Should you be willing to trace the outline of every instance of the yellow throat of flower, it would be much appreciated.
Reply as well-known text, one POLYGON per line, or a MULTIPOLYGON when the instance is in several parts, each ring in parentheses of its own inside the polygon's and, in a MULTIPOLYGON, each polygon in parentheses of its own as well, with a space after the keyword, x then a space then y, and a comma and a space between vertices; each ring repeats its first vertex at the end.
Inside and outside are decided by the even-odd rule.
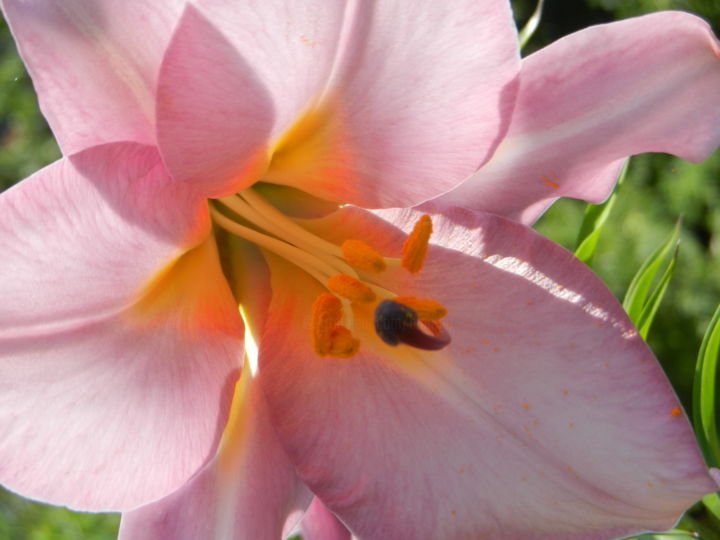
MULTIPOLYGON (((361 348, 360 340, 353 334, 355 308, 365 317, 374 317, 374 330, 384 343, 393 346, 403 344, 426 350, 440 349, 449 343, 449 336, 439 321, 448 311, 437 301, 399 295, 383 286, 388 280, 382 274, 392 267, 401 267, 413 275, 420 272, 424 263, 432 230, 432 220, 427 214, 420 217, 405 242, 399 258, 384 256, 362 239, 351 238, 338 245, 318 236, 281 211, 262 195, 264 189, 251 187, 236 194, 209 201, 210 216, 215 226, 287 261, 317 281, 326 292, 319 295, 311 309, 311 334, 314 352, 322 357, 349 358, 355 356, 361 348)), ((317 188, 330 181, 336 200, 343 200, 342 189, 352 190, 353 182, 345 165, 351 158, 344 143, 341 108, 338 99, 327 98, 321 106, 312 107, 278 139, 267 154, 267 163, 262 172, 256 172, 268 186, 292 186, 294 182, 317 188)), ((146 320, 158 320, 170 313, 181 315, 182 323, 190 332, 199 324, 229 332, 237 332, 223 321, 234 319, 228 312, 234 307, 223 279, 233 279, 223 274, 215 238, 211 237, 181 256, 155 277, 140 294, 137 312, 146 320)))
POLYGON ((405 241, 400 258, 385 257, 361 239, 348 239, 339 246, 310 232, 272 205, 252 187, 236 194, 211 202, 210 211, 213 222, 231 234, 253 243, 261 248, 281 257, 312 277, 327 290, 316 299, 312 307, 311 337, 315 353, 321 356, 348 358, 356 356, 362 343, 353 334, 353 305, 375 310, 375 331, 385 343, 393 346, 403 344, 427 350, 437 350, 449 344, 449 337, 439 321, 448 312, 439 302, 410 296, 400 296, 382 286, 379 277, 389 267, 402 267, 412 273, 420 272, 424 262, 432 229, 431 216, 423 215, 405 241))

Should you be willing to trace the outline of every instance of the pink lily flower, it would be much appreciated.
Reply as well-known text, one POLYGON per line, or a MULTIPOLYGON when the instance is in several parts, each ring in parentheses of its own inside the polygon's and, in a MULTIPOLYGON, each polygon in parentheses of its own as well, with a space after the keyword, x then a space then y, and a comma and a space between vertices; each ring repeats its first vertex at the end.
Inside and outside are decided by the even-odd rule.
POLYGON ((611 190, 619 163, 633 152, 664 151, 701 160, 720 144, 720 47, 704 22, 684 13, 664 13, 579 32, 520 62, 512 19, 506 2, 462 0, 452 11, 438 2, 212 1, 183 2, 2 0, 2 5, 37 89, 41 106, 66 156, 0 195, 0 382, 0 482, 23 495, 83 510, 123 510, 121 538, 279 538, 289 533, 309 504, 303 531, 320 538, 446 538, 605 538, 670 527, 692 502, 715 489, 677 399, 659 366, 607 288, 574 256, 513 219, 529 223, 558 195, 598 200, 611 190), (413 207, 430 199, 431 217, 413 207))

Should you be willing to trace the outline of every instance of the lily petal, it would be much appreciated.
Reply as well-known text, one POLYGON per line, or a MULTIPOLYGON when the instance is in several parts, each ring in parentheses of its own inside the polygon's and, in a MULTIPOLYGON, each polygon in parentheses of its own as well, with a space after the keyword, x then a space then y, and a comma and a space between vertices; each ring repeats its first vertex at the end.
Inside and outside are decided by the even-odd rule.
POLYGON ((123 515, 119 539, 137 540, 161 538, 175 540, 206 538, 244 538, 277 540, 289 536, 310 503, 312 495, 299 479, 278 440, 269 418, 266 400, 256 377, 259 334, 264 325, 271 294, 268 269, 259 250, 242 241, 238 243, 229 237, 219 241, 227 243, 225 264, 233 285, 233 293, 240 301, 245 324, 245 365, 243 375, 236 385, 232 409, 217 455, 206 467, 177 492, 162 500, 123 515))
POLYGON ((209 197, 217 197, 238 191, 257 181, 267 167, 267 142, 274 115, 273 105, 251 67, 237 52, 230 41, 193 6, 188 5, 164 57, 159 78, 157 114, 158 140, 163 159, 175 179, 190 183, 209 197))
POLYGON ((442 3, 393 1, 382 2, 356 2, 349 4, 339 54, 319 108, 328 118, 316 131, 326 130, 328 152, 314 159, 311 167, 298 169, 297 164, 272 163, 268 176, 271 181, 293 185, 327 199, 370 207, 410 206, 436 196, 456 186, 489 159, 507 129, 516 93, 519 56, 516 33, 508 2, 463 0, 448 10, 442 3))
POLYGON ((48 0, 2 0, 0 4, 13 33, 38 95, 40 105, 64 154, 69 155, 96 144, 127 140, 154 145, 154 95, 158 70, 163 53, 185 2, 181 0, 170 0, 148 6, 146 2, 135 0, 116 2, 112 0, 66 0, 59 2, 48 0))
POLYGON ((707 24, 695 16, 678 12, 664 12, 589 28, 565 37, 523 60, 520 92, 509 132, 488 164, 462 186, 438 200, 439 204, 457 205, 492 212, 528 223, 533 223, 555 199, 561 196, 575 197, 598 203, 610 194, 626 157, 643 152, 667 152, 695 162, 705 159, 720 143, 720 45, 707 24))
POLYGON ((52 164, 0 196, 0 248, 3 253, 0 272, 5 277, 0 284, 0 421, 5 429, 0 445, 0 479, 8 488, 37 499, 87 510, 124 510, 152 501, 178 488, 213 455, 225 423, 242 350, 242 323, 213 251, 215 245, 204 240, 210 229, 206 203, 188 188, 169 179, 154 148, 125 143, 92 148, 52 164), (185 278, 194 265, 209 283, 189 290, 187 298, 174 295, 173 280, 185 278), (165 310, 167 300, 177 309, 165 310))
MULTIPOLYGON (((374 334, 371 323, 356 308, 354 330, 361 342, 360 354, 349 359, 317 358, 309 344, 310 304, 322 289, 271 257, 274 296, 260 357, 260 373, 278 434, 303 480, 359 538, 510 538, 606 539, 644 530, 669 528, 692 502, 716 488, 706 471, 688 423, 664 374, 611 293, 586 267, 565 250, 519 224, 493 215, 457 210, 448 218, 434 217, 436 233, 424 269, 411 280, 403 270, 388 271, 381 284, 398 293, 436 299, 448 308, 446 327, 454 340, 448 349, 434 353, 384 345, 374 334)), ((315 226, 336 242, 346 237, 363 238, 386 254, 400 251, 404 236, 395 226, 408 233, 419 216, 416 211, 380 212, 386 222, 349 207, 315 226)))
POLYGON ((202 186, 207 195, 219 196, 238 191, 261 178, 267 168, 273 131, 286 130, 321 88, 330 70, 345 2, 286 2, 270 4, 264 1, 254 1, 241 4, 222 2, 197 2, 186 9, 163 61, 158 92, 158 137, 162 154, 174 177, 202 186), (311 47, 308 42, 320 43, 311 47))
POLYGON ((331 513, 319 498, 315 497, 305 513, 300 524, 300 529, 303 540, 351 540, 351 534, 332 512, 331 513))
POLYGON ((325 199, 374 207, 418 203, 453 188, 489 158, 507 128, 514 101, 519 60, 515 30, 507 1, 478 2, 467 0, 451 11, 431 2, 413 5, 410 13, 404 2, 245 2, 242 7, 208 0, 198 2, 192 24, 184 20, 165 59, 159 92, 159 136, 162 154, 175 177, 211 185, 214 196, 238 190, 259 178, 295 187, 325 199), (207 27, 201 34, 199 20, 207 27))
POLYGON ((231 415, 219 455, 185 486, 165 499, 123 515, 118 540, 195 540, 203 538, 274 540, 285 538, 295 526, 310 502, 312 495, 299 479, 279 443, 269 418, 264 395, 247 370, 239 382, 231 415))

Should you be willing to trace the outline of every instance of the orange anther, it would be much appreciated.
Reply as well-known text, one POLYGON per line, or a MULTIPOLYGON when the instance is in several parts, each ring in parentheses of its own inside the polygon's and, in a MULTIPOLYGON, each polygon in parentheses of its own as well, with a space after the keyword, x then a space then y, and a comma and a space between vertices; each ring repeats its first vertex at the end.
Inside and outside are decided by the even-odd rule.
POLYGON ((316 353, 320 356, 330 356, 340 358, 349 358, 356 354, 359 348, 359 341, 353 337, 351 333, 346 327, 336 324, 342 319, 342 301, 332 294, 325 293, 320 295, 313 304, 312 311, 312 325, 313 345, 316 353))
POLYGON ((339 274, 329 278, 326 284, 329 290, 353 302, 366 303, 374 301, 376 297, 375 293, 366 285, 357 279, 345 274, 339 274))
POLYGON ((402 266, 412 273, 418 273, 423 265, 427 253, 429 240, 432 233, 432 221, 429 215, 425 214, 419 218, 410 234, 403 245, 402 251, 403 255, 402 260, 402 266))
POLYGON ((338 358, 349 358, 353 356, 358 352, 360 343, 357 339, 353 337, 350 331, 345 326, 336 326, 333 330, 331 336, 332 341, 329 355, 338 358))
POLYGON ((347 262, 359 269, 369 273, 380 273, 386 269, 386 263, 381 255, 366 243, 359 240, 350 239, 343 242, 341 247, 345 258, 347 262))
POLYGON ((326 293, 320 295, 313 304, 312 311, 312 325, 313 343, 316 353, 321 356, 325 356, 330 353, 332 346, 332 334, 333 330, 342 317, 342 303, 339 298, 331 294, 326 293))
POLYGON ((418 314, 418 318, 423 321, 439 320, 440 319, 447 315, 447 309, 437 301, 429 299, 419 299, 413 296, 397 296, 394 300, 413 309, 418 314))

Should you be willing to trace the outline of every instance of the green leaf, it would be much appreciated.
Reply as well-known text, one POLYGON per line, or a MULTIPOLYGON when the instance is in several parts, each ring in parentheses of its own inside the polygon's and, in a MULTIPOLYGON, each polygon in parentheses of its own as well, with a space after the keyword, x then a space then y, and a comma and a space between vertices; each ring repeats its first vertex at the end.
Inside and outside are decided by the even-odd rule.
POLYGON ((643 534, 635 537, 631 537, 625 540, 698 540, 700 537, 695 534, 685 531, 674 530, 661 533, 653 533, 643 534))
POLYGON ((544 3, 544 0, 539 0, 534 11, 530 18, 520 32, 518 37, 520 46, 520 49, 523 49, 538 27, 540 22, 544 3))
POLYGON ((590 265, 605 224, 616 202, 619 188, 627 174, 629 161, 627 160, 623 168, 613 193, 605 203, 599 205, 591 204, 586 205, 582 222, 576 242, 575 256, 588 265, 590 265))
POLYGON ((716 412, 719 405, 717 396, 718 366, 720 354, 720 307, 719 305, 713 316, 703 339, 700 349, 696 366, 693 390, 693 414, 694 426, 700 446, 703 451, 707 464, 711 467, 720 467, 720 442, 718 435, 716 412))
POLYGON ((707 496, 687 510, 679 522, 676 526, 676 530, 682 530, 695 535, 695 537, 702 540, 707 539, 716 539, 720 537, 720 523, 711 509, 712 502, 712 496, 707 496))
MULTIPOLYGON (((720 523, 720 497, 717 493, 713 493, 703 497, 702 502, 709 512, 713 517, 716 522, 720 523)), ((720 311, 720 305, 719 308, 720 311)))
POLYGON ((666 267, 657 285, 644 307, 636 324, 639 332, 643 339, 647 338, 648 333, 655 316, 658 308, 667 290, 671 278, 676 267, 679 250, 679 246, 677 243, 672 257, 666 267))
POLYGON ((659 305, 666 291, 676 265, 681 221, 679 220, 671 233, 666 239, 646 260, 633 278, 623 301, 623 306, 628 315, 637 327, 642 337, 646 338, 659 305), (663 267, 665 268, 654 289, 653 285, 663 267))

